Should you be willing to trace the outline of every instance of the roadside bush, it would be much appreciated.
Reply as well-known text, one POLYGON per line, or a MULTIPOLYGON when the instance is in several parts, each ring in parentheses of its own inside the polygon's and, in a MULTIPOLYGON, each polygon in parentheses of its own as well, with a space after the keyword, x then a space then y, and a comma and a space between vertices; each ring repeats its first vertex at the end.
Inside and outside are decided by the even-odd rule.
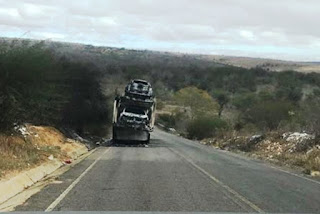
POLYGON ((218 130, 225 129, 228 127, 227 123, 223 120, 219 118, 202 117, 198 117, 190 122, 187 126, 187 129, 188 137, 192 139, 202 139, 210 137, 213 137, 218 130))
POLYGON ((86 127, 91 127, 97 125, 103 126, 109 122, 107 103, 108 98, 103 95, 100 88, 99 77, 100 77, 96 67, 92 64, 79 62, 72 62, 64 57, 58 58, 47 48, 43 42, 32 44, 27 43, 19 45, 15 43, 9 48, 4 45, 0 47, 0 131, 9 131, 12 127, 14 123, 29 123, 41 125, 47 125, 63 127, 66 126, 78 131, 79 135, 85 132, 86 127))
POLYGON ((297 102, 301 99, 303 94, 302 93, 302 88, 296 87, 281 87, 276 91, 276 95, 277 99, 282 100, 288 100, 293 102, 297 102))
POLYGON ((210 95, 207 91, 196 88, 198 87, 188 87, 181 89, 175 94, 175 98, 179 104, 185 107, 190 107, 191 109, 191 117, 194 118, 198 117, 202 115, 212 116, 216 114, 218 109, 218 105, 210 95))
POLYGON ((303 124, 304 121, 287 120, 283 120, 279 123, 278 127, 278 131, 283 132, 297 132, 295 131, 300 132, 304 130, 302 130, 303 124))
POLYGON ((318 98, 320 98, 320 89, 318 88, 317 88, 313 90, 313 95, 318 98))
POLYGON ((303 167, 305 168, 304 172, 308 174, 312 171, 310 170, 315 170, 319 171, 320 169, 320 150, 312 150, 311 152, 307 154, 301 153, 291 153, 293 154, 288 153, 284 153, 280 155, 276 155, 275 158, 276 158, 282 163, 287 163, 287 164, 296 166, 303 167))
POLYGON ((302 113, 301 113, 305 121, 304 128, 308 131, 316 135, 316 138, 320 139, 320 101, 314 100, 306 102, 302 105, 302 113))
POLYGON ((227 104, 230 100, 230 98, 228 94, 224 91, 220 90, 217 90, 212 92, 213 96, 217 101, 219 105, 218 114, 219 118, 221 117, 222 113, 222 112, 227 104))
POLYGON ((270 101, 266 102, 258 103, 251 108, 244 112, 244 120, 248 123, 252 123, 258 126, 259 128, 264 129, 272 130, 276 129, 279 125, 281 121, 286 120, 290 120, 291 116, 291 112, 293 112, 294 108, 292 104, 290 102, 282 101, 270 101))
POLYGON ((175 118, 173 114, 159 114, 157 119, 157 123, 158 122, 162 124, 167 127, 174 127, 175 125, 175 118))
MULTIPOLYGON (((23 122, 28 121, 44 123, 49 121, 56 122, 59 117, 55 116, 51 118, 51 114, 46 114, 46 112, 55 111, 59 110, 60 104, 64 102, 64 100, 59 100, 59 103, 55 102, 55 98, 63 96, 60 85, 58 84, 53 87, 51 79, 55 74, 57 68, 52 59, 52 56, 49 51, 43 48, 43 43, 38 43, 33 45, 26 44, 22 46, 15 47, 11 49, 9 48, 1 51, 0 56, 0 112, 2 116, 0 120, 0 128, 2 130, 11 128, 13 122, 23 122)), ((55 80, 59 83, 63 75, 59 76, 57 75, 55 80)))
POLYGON ((157 100, 156 109, 158 110, 162 110, 163 109, 165 105, 164 102, 160 101, 162 100, 157 100))
POLYGON ((245 94, 240 94, 236 95, 232 101, 232 103, 235 107, 241 111, 245 111, 249 108, 255 105, 258 101, 257 96, 253 93, 247 93, 245 94))
POLYGON ((261 101, 269 101, 274 100, 274 96, 272 92, 267 90, 263 90, 259 92, 258 95, 258 99, 261 101))
MULTIPOLYGON (((243 127, 242 125, 241 130, 238 129, 239 132, 240 130, 239 134, 240 133, 243 135, 251 135, 253 133, 259 133, 260 131, 258 127, 255 124, 249 123, 245 124, 243 124, 243 127)), ((236 128, 234 129, 237 130, 236 128)))

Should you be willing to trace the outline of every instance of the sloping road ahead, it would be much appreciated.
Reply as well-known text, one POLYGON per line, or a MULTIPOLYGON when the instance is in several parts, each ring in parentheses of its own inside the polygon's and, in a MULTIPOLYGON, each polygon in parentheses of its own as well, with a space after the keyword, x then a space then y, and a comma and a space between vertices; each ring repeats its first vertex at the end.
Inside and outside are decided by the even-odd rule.
POLYGON ((44 211, 71 211, 184 211, 240 212, 305 212, 320 213, 320 183, 312 180, 277 169, 260 162, 227 152, 217 150, 158 130, 154 131, 149 147, 101 147, 89 157, 61 176, 57 182, 48 186, 32 197, 24 204, 20 206, 15 210, 44 211))

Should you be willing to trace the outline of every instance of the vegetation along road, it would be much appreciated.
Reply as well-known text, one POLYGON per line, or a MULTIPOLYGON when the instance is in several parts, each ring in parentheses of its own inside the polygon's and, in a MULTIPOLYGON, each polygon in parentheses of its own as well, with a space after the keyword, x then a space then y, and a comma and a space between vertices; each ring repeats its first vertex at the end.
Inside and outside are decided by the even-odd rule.
POLYGON ((260 161, 253 160, 231 153, 215 149, 156 129, 153 133, 149 147, 139 146, 129 146, 113 145, 100 147, 90 156, 67 172, 59 177, 58 181, 46 187, 15 210, 22 211, 46 210, 51 211, 83 211, 87 210, 132 211, 215 211, 248 212, 320 212, 320 182, 302 176, 275 168, 260 161))

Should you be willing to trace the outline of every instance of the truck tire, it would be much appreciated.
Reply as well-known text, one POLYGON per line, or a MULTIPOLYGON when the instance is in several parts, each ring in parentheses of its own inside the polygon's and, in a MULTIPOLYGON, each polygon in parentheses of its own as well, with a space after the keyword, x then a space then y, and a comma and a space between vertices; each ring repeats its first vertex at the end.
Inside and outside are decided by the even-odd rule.
POLYGON ((145 144, 149 144, 150 142, 150 132, 148 135, 148 138, 145 142, 145 144))
POLYGON ((113 143, 117 143, 117 140, 115 128, 113 127, 112 139, 113 143))

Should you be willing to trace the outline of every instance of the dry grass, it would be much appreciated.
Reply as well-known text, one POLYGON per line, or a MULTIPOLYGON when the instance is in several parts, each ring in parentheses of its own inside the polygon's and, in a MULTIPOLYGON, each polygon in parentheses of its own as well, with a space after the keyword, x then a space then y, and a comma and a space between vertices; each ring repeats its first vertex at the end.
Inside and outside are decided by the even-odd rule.
POLYGON ((60 152, 56 153, 55 157, 62 159, 67 157, 69 152, 72 152, 75 148, 84 147, 84 145, 80 143, 70 139, 68 139, 58 130, 52 127, 46 126, 37 126, 27 125, 27 129, 30 133, 30 135, 26 138, 28 139, 35 145, 41 148, 42 149, 47 150, 44 148, 49 148, 49 150, 53 148, 57 148, 60 152))
POLYGON ((281 162, 279 163, 295 166, 302 167, 307 171, 305 172, 309 172, 312 170, 316 171, 320 171, 320 150, 314 150, 308 154, 298 153, 288 154, 290 153, 284 153, 280 155, 276 155, 274 158, 279 161, 281 162))
POLYGON ((305 173, 309 173, 312 171, 320 171, 320 147, 315 143, 310 142, 309 146, 302 150, 297 150, 295 151, 291 149, 296 145, 291 142, 291 143, 281 139, 280 134, 275 132, 276 133, 268 133, 266 137, 260 142, 254 145, 250 144, 248 136, 237 136, 232 133, 226 133, 222 136, 212 139, 206 139, 202 142, 205 144, 211 145, 224 150, 239 151, 246 152, 248 155, 256 157, 276 163, 280 165, 285 165, 295 167, 299 167, 303 168, 305 173))
POLYGON ((84 145, 71 139, 67 139, 63 134, 56 129, 52 127, 46 127, 38 126, 26 125, 26 129, 29 134, 22 136, 14 136, 0 135, 0 178, 2 178, 9 173, 16 172, 30 168, 47 161, 49 161, 48 157, 51 155, 55 158, 62 160, 66 159, 71 157, 73 151, 78 148, 85 147, 84 145))
POLYGON ((59 152, 58 148, 50 147, 43 147, 39 148, 34 145, 21 137, 15 136, 10 136, 0 135, 0 177, 4 176, 7 172, 12 171, 19 171, 23 169, 29 168, 37 164, 43 160, 46 160, 49 154, 55 154, 59 152))
POLYGON ((266 69, 268 68, 271 70, 275 71, 279 71, 294 70, 299 72, 308 73, 313 72, 320 73, 320 65, 318 64, 313 64, 301 62, 285 61, 281 60, 269 59, 258 58, 244 57, 220 56, 222 55, 208 55, 210 56, 206 56, 206 58, 216 60, 214 61, 219 62, 225 64, 237 66, 245 68, 253 68, 257 66, 262 66, 266 69))

